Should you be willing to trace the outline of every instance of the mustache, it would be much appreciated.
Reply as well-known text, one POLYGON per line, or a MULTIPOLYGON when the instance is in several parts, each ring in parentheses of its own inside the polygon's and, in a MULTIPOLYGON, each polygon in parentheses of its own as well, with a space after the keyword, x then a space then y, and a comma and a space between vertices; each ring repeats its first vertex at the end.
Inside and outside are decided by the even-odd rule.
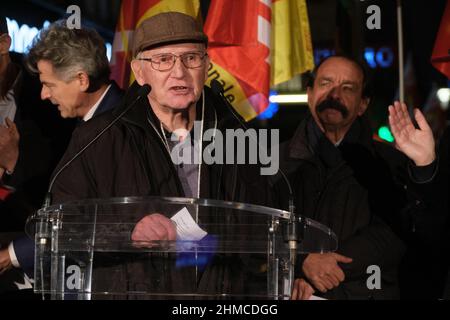
POLYGON ((345 105, 343 104, 339 101, 335 99, 331 98, 328 98, 323 101, 317 105, 316 110, 319 114, 320 113, 328 109, 333 109, 338 111, 342 114, 343 118, 347 118, 349 114, 349 112, 345 105))

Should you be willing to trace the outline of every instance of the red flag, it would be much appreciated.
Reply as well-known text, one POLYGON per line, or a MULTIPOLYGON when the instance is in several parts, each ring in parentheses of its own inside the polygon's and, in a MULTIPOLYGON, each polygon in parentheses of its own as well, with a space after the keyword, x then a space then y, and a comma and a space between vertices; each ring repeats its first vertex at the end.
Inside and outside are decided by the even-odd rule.
POLYGON ((15 191, 14 188, 11 187, 6 185, 1 185, 0 183, 0 201, 5 201, 8 197, 10 195, 15 191))
POLYGON ((436 38, 431 60, 433 66, 450 79, 450 1, 448 1, 443 15, 441 21, 440 27, 436 38))
POLYGON ((286 81, 298 74, 314 67, 309 25, 305 0, 212 0, 210 6, 204 29, 209 39, 208 53, 211 59, 208 76, 210 80, 218 80, 225 87, 225 97, 247 121, 262 112, 268 105, 269 92, 270 86, 286 81))
POLYGON ((124 0, 122 3, 113 44, 111 64, 111 78, 114 79, 121 88, 127 88, 129 84, 130 78, 129 56, 130 50, 129 42, 133 31, 134 31, 139 15, 137 7, 138 7, 138 1, 134 0, 124 0))
POLYGON ((225 88, 237 89, 235 94, 232 90, 227 97, 231 102, 250 102, 251 106, 235 106, 246 119, 251 118, 263 111, 268 104, 268 96, 270 77, 270 66, 268 62, 270 51, 270 33, 264 34, 263 28, 258 28, 258 23, 270 23, 271 16, 269 7, 259 1, 226 1, 219 0, 211 2, 204 29, 209 39, 209 47, 208 52, 213 63, 220 66, 224 69, 220 74, 225 88), (229 73, 228 77, 224 77, 224 72, 229 73), (241 97, 235 97, 238 93, 241 97))

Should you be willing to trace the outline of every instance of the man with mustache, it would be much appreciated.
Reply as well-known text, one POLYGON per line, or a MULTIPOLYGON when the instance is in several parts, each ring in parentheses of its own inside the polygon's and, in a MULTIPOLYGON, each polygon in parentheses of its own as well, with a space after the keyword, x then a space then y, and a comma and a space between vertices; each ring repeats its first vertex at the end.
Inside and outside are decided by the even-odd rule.
MULTIPOLYGON (((433 135, 421 112, 416 109, 415 116, 419 129, 414 128, 405 106, 397 102, 389 108, 391 125, 398 151, 391 147, 373 140, 368 120, 365 114, 370 100, 367 77, 364 66, 355 60, 342 56, 331 56, 316 67, 314 80, 307 89, 310 114, 299 126, 292 140, 280 149, 281 167, 287 174, 293 186, 296 210, 300 214, 318 221, 330 227, 338 235, 339 243, 336 253, 314 253, 300 256, 292 299, 308 299, 315 291, 329 299, 394 299, 399 297, 397 269, 404 251, 403 243, 397 236, 402 234, 400 214, 412 215, 420 202, 408 193, 416 184, 430 182, 436 170, 433 135), (370 266, 378 267, 380 271, 378 284, 371 279, 370 266), (409 169, 410 177, 405 173, 401 169, 409 169)), ((284 189, 283 181, 278 181, 275 185, 284 189)), ((282 199, 282 204, 286 207, 287 199, 282 199)))

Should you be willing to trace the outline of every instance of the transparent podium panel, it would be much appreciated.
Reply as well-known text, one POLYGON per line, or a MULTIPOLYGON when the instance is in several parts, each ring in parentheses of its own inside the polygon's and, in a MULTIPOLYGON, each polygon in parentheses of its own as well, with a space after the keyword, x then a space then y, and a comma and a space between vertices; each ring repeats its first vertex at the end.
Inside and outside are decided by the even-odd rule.
POLYGON ((116 198, 104 200, 87 200, 55 205, 39 210, 27 223, 27 233, 35 239, 35 292, 54 299, 280 299, 290 299, 293 269, 293 256, 304 253, 334 251, 337 247, 337 238, 330 229, 312 220, 301 217, 291 217, 289 212, 261 206, 247 204, 204 199, 145 197, 141 198, 116 198), (161 218, 176 230, 176 240, 169 240, 160 233, 161 218), (288 233, 294 220, 298 239, 294 248, 289 246, 288 233))

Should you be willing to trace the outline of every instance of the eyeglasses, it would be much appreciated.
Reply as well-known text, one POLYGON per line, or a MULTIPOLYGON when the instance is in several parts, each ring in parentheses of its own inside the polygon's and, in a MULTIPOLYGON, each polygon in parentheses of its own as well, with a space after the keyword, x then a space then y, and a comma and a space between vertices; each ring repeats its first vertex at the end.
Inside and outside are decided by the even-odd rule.
POLYGON ((153 69, 159 71, 167 71, 173 68, 177 59, 180 58, 181 61, 186 68, 193 69, 201 67, 203 65, 204 59, 207 55, 207 53, 201 52, 189 52, 179 55, 172 54, 170 53, 166 53, 152 56, 151 58, 140 58, 136 59, 150 62, 153 69))

